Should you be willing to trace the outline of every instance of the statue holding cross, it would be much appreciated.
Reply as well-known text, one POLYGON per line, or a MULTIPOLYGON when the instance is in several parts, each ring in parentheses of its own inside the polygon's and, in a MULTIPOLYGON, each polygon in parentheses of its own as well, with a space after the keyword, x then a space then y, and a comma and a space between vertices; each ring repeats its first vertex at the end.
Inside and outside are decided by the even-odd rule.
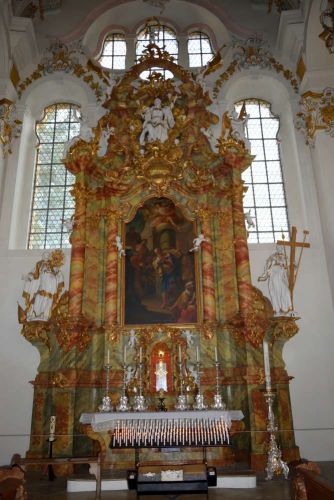
POLYGON ((282 239, 277 241, 277 250, 267 260, 263 274, 258 278, 259 282, 268 280, 268 287, 271 300, 275 315, 285 315, 290 313, 294 310, 293 297, 294 289, 300 266, 302 256, 304 248, 309 248, 310 244, 306 242, 306 238, 310 231, 303 230, 304 237, 302 242, 297 242, 297 230, 294 225, 291 230, 291 236, 290 241, 286 241, 283 234, 282 239), (299 256, 296 263, 296 248, 300 248, 299 256), (286 247, 290 247, 289 257, 287 254, 286 247), (283 252, 279 247, 283 247, 283 252))

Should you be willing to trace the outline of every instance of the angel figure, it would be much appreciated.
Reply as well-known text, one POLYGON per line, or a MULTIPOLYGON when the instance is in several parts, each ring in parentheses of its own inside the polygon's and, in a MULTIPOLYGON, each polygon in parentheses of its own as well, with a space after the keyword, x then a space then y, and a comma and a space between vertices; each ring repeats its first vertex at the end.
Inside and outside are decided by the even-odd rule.
POLYGON ((190 249, 189 252, 198 252, 201 246, 204 241, 208 242, 209 240, 205 238, 204 234, 200 233, 193 241, 193 248, 190 249))
POLYGON ((247 210, 249 211, 244 213, 244 217, 247 223, 247 228, 255 227, 255 224, 254 219, 251 214, 251 210, 247 210))
POLYGON ((190 330, 183 330, 181 333, 181 334, 185 339, 187 343, 187 347, 189 348, 194 344, 194 340, 195 336, 190 330))
POLYGON ((79 117, 77 110, 74 108, 73 112, 75 120, 79 122, 80 126, 80 130, 78 135, 72 138, 64 144, 63 154, 65 158, 66 157, 71 147, 76 144, 80 139, 86 142, 90 142, 94 138, 94 134, 91 126, 89 126, 88 120, 83 114, 79 117))
POLYGON ((113 134, 115 129, 112 127, 107 126, 106 128, 101 131, 100 139, 99 142, 98 147, 97 156, 102 157, 104 157, 107 151, 109 139, 113 134))
POLYGON ((118 234, 115 239, 116 241, 115 243, 117 248, 119 257, 123 257, 126 254, 122 244, 121 238, 118 234))
POLYGON ((130 349, 134 349, 135 348, 137 344, 137 340, 136 331, 133 329, 131 329, 129 333, 129 339, 127 344, 130 349))

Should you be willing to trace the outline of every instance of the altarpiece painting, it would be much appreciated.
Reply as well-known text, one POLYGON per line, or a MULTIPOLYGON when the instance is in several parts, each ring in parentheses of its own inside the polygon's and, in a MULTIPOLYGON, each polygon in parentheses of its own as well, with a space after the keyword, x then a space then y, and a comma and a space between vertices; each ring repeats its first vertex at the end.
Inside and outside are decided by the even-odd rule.
POLYGON ((125 264, 125 295, 124 300, 125 324, 154 324, 177 323, 181 324, 196 323, 198 317, 197 312, 195 258, 194 252, 190 252, 195 235, 194 223, 186 219, 179 208, 170 200, 166 198, 150 198, 138 210, 133 220, 126 225, 125 246, 126 255, 125 264))

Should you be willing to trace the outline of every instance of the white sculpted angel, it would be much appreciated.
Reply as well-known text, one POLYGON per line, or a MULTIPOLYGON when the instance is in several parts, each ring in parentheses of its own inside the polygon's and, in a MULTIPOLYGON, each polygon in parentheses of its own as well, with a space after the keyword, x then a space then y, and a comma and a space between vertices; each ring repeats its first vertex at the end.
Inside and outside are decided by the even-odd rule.
POLYGON ((200 233, 193 241, 193 248, 190 249, 189 252, 198 252, 201 246, 204 241, 208 242, 209 240, 205 238, 204 234, 200 233))
POLYGON ((136 331, 133 329, 131 329, 129 333, 129 339, 127 344, 130 349, 134 349, 135 348, 137 344, 137 340, 136 331))
POLYGON ((186 340, 188 349, 189 348, 194 344, 194 340, 195 336, 190 330, 183 330, 181 334, 186 340))
POLYGON ((79 116, 77 110, 74 108, 73 112, 75 119, 80 123, 80 129, 79 134, 68 141, 64 145, 63 153, 64 157, 66 157, 70 148, 80 140, 82 140, 86 142, 90 142, 94 137, 93 133, 92 128, 88 123, 88 119, 83 115, 79 116))
POLYGON ((248 229, 252 227, 255 227, 255 223, 253 218, 251 214, 251 210, 247 210, 249 211, 244 213, 245 221, 246 219, 248 229))
POLYGON ((122 257, 126 255, 125 251, 122 244, 121 238, 118 234, 115 239, 115 243, 117 248, 119 257, 122 257))

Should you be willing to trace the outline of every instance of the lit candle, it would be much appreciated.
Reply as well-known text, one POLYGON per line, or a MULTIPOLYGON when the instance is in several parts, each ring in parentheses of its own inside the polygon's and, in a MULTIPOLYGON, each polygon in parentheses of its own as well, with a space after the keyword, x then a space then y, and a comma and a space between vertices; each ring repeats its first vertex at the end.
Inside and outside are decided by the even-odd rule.
POLYGON ((125 345, 124 350, 124 356, 123 354, 124 365, 126 364, 127 352, 127 348, 125 345))
POLYGON ((217 347, 215 347, 215 362, 218 362, 218 356, 217 347))
POLYGON ((178 349, 179 357, 179 361, 181 364, 182 360, 182 356, 181 347, 179 344, 178 349))
POLYGON ((139 360, 141 364, 142 361, 142 347, 140 347, 139 354, 139 360))
POLYGON ((199 362, 200 360, 199 349, 197 345, 196 347, 196 362, 199 362))
POLYGON ((55 437, 56 418, 56 417, 57 416, 51 416, 50 419, 50 426, 49 431, 50 435, 49 437, 50 441, 53 441, 55 437))
POLYGON ((268 342, 264 340, 263 343, 264 368, 265 376, 266 391, 271 390, 271 380, 270 367, 269 348, 268 342))

